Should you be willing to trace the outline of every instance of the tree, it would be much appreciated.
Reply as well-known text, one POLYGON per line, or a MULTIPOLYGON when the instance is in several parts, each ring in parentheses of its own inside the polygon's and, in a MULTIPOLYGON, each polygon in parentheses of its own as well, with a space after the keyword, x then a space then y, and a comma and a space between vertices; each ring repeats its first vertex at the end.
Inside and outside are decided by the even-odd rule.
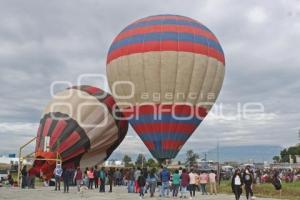
POLYGON ((280 157, 278 156, 274 156, 273 159, 274 162, 276 163, 280 162, 280 157))
POLYGON ((293 162, 297 161, 296 160, 296 156, 299 155, 300 155, 300 144, 298 144, 298 145, 283 149, 280 153, 280 158, 281 156, 280 162, 290 162, 290 155, 291 157, 293 162))
POLYGON ((197 160, 198 158, 199 160, 199 154, 193 152, 193 150, 188 150, 186 153, 186 165, 191 166, 195 165, 197 160))
POLYGON ((126 154, 125 154, 123 158, 123 162, 125 163, 125 167, 129 167, 131 161, 132 161, 131 157, 126 154))
POLYGON ((144 167, 146 164, 146 159, 144 155, 142 154, 138 154, 136 162, 136 165, 140 167, 144 167))
POLYGON ((158 163, 152 158, 149 158, 147 162, 147 167, 153 168, 157 168, 158 167, 158 163))

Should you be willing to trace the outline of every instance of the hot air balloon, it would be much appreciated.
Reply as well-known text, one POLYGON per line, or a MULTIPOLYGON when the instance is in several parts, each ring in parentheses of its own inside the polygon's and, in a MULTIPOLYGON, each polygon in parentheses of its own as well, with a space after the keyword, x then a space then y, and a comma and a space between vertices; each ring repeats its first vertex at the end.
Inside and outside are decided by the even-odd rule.
POLYGON ((111 45, 107 57, 107 76, 111 91, 118 105, 129 119, 130 123, 154 157, 160 161, 174 158, 188 139, 203 120, 214 103, 220 91, 223 82, 225 70, 225 62, 223 50, 215 35, 205 26, 196 20, 187 17, 175 15, 155 15, 138 20, 129 25, 116 36, 111 45))
MULTIPOLYGON (((56 94, 46 107, 43 113, 38 130, 36 144, 36 157, 41 158, 55 158, 58 152, 63 162, 63 166, 76 167, 76 166, 85 167, 90 167, 101 163, 111 155, 111 154, 122 141, 127 133, 128 123, 126 120, 122 120, 122 115, 115 103, 113 97, 109 94, 98 88, 90 86, 75 86, 56 94)), ((37 160, 34 165, 41 170, 46 177, 52 176, 55 165, 55 161, 39 161, 37 160)))

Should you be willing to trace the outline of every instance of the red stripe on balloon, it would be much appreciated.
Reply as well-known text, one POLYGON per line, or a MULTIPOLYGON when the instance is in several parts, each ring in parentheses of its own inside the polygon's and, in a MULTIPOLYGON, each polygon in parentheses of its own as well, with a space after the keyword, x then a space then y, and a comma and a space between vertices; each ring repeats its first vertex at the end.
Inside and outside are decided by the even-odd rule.
POLYGON ((72 146, 77 142, 79 141, 81 137, 80 136, 78 132, 74 132, 72 133, 71 133, 69 137, 65 140, 62 142, 57 151, 60 153, 64 152, 64 151, 72 146))
POLYGON ((100 89, 95 87, 90 86, 85 88, 84 87, 84 91, 85 91, 90 94, 92 95, 100 91, 100 89))
POLYGON ((50 140, 50 146, 54 145, 61 134, 63 130, 64 130, 67 125, 67 123, 65 121, 61 120, 60 119, 57 123, 55 128, 52 133, 50 140))
POLYGON ((49 131, 50 125, 51 127, 52 119, 51 118, 47 118, 45 123, 44 126, 43 132, 43 136, 47 136, 49 131))
POLYGON ((200 44, 190 42, 176 41, 153 41, 151 42, 137 43, 121 47, 113 51, 109 54, 108 55, 107 60, 107 64, 111 62, 113 60, 119 57, 137 53, 142 53, 154 51, 177 51, 188 52, 205 55, 216 59, 223 63, 225 66, 225 60, 224 55, 213 48, 208 47, 200 44))
POLYGON ((179 150, 184 143, 185 141, 169 140, 163 140, 162 142, 161 140, 163 150, 179 150))
POLYGON ((135 35, 151 33, 160 32, 171 32, 184 33, 188 33, 204 37, 212 40, 218 43, 219 43, 216 37, 210 32, 206 30, 195 27, 193 27, 185 25, 162 25, 164 26, 158 25, 151 25, 153 26, 139 27, 134 29, 130 29, 126 31, 121 33, 114 39, 113 43, 118 41, 135 35))
POLYGON ((150 141, 143 141, 145 145, 146 145, 149 150, 153 150, 155 147, 154 143, 150 141))
POLYGON ((82 148, 79 148, 70 154, 62 158, 65 162, 66 161, 72 159, 77 156, 84 153, 86 151, 84 147, 80 147, 82 148))

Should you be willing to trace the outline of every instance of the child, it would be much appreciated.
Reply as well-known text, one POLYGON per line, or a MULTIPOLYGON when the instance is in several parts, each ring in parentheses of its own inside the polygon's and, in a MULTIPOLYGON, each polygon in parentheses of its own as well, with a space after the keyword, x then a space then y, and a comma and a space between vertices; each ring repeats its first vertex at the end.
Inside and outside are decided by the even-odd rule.
POLYGON ((143 173, 142 171, 138 178, 137 182, 138 184, 139 189, 140 187, 139 194, 140 198, 142 199, 144 196, 144 189, 146 182, 146 180, 143 174, 143 173))

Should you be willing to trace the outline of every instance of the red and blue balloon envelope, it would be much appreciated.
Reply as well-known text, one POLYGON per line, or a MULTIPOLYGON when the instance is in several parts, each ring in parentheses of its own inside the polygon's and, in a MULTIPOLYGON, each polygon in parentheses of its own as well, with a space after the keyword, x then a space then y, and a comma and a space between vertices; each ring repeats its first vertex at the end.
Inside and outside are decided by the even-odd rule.
MULTIPOLYGON (((109 157, 122 141, 127 133, 128 123, 126 120, 122 120, 123 116, 111 95, 98 88, 90 86, 74 86, 56 94, 46 107, 43 113, 37 135, 36 146, 36 157, 41 158, 55 158, 58 153, 63 161, 63 167, 75 167, 80 166, 81 168, 90 167, 101 163, 109 157)), ((34 163, 36 168, 43 172, 44 178, 48 179, 52 177, 55 166, 55 161, 40 161, 38 160, 34 163)))
POLYGON ((111 44, 107 57, 107 77, 115 100, 126 116, 130 117, 130 123, 155 158, 160 160, 175 158, 182 147, 205 117, 213 105, 221 89, 225 71, 225 60, 222 48, 216 37, 206 26, 195 20, 187 17, 175 15, 157 15, 148 17, 135 21, 118 34, 111 44))

